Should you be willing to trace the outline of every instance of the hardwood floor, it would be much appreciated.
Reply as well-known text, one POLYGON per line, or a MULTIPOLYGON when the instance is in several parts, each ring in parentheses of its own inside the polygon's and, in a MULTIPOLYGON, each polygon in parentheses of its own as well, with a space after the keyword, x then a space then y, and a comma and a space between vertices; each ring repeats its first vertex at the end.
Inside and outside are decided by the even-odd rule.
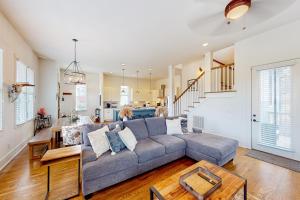
MULTIPOLYGON (((245 153, 249 150, 239 147, 237 156, 233 163, 226 164, 225 168, 238 174, 248 179, 248 189, 249 199, 258 200, 256 199, 285 200, 300 200, 300 174, 287 169, 283 168, 258 160, 245 156, 245 153)), ((46 168, 39 165, 39 161, 29 161, 28 156, 28 150, 26 147, 5 169, 0 172, 0 199, 9 199, 35 200, 44 199, 44 195, 46 191, 46 168)), ((183 158, 176 161, 116 185, 96 193, 93 195, 92 199, 111 200, 116 200, 120 199, 129 200, 140 200, 149 199, 149 187, 159 180, 169 176, 195 163, 196 162, 188 158, 183 158)), ((51 186, 50 199, 62 199, 76 193, 77 166, 76 162, 71 162, 51 167, 51 186)), ((73 199, 84 199, 81 196, 73 199)))

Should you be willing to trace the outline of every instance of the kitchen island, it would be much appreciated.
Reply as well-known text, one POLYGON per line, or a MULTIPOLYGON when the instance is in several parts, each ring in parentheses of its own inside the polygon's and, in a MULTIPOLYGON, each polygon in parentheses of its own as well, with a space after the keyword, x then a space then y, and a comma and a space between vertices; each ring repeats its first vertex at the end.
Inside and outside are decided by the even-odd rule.
MULTIPOLYGON (((145 118, 154 117, 155 115, 155 113, 156 109, 154 108, 137 108, 132 110, 133 114, 132 120, 133 119, 145 118)), ((120 118, 119 115, 120 110, 118 109, 114 109, 113 114, 113 121, 118 121, 122 119, 120 118)))

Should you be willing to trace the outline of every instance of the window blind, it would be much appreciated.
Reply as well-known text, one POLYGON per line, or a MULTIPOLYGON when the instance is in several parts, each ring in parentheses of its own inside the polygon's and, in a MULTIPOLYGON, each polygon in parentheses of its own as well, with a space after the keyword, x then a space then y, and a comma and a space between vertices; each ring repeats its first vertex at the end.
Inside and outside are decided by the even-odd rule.
MULTIPOLYGON (((34 118, 34 95, 35 97, 34 89, 36 88, 32 87, 28 87, 26 88, 27 96, 27 120, 30 120, 34 118)), ((32 69, 28 68, 27 69, 27 82, 31 84, 34 84, 34 73, 32 69)))
MULTIPOLYGON (((15 103, 16 124, 19 125, 24 123, 29 120, 33 119, 34 115, 34 87, 22 87, 22 90, 17 99, 15 103)), ((34 84, 34 74, 33 70, 32 70, 21 62, 17 60, 16 65, 16 83, 27 82, 33 84, 34 84)))
POLYGON ((87 88, 85 84, 81 85, 76 85, 76 104, 75 109, 76 107, 76 111, 82 111, 87 110, 87 88))
POLYGON ((278 148, 284 149, 291 150, 291 125, 292 127, 291 118, 291 104, 292 86, 291 67, 279 67, 260 71, 260 89, 261 93, 260 95, 261 99, 260 112, 261 119, 260 134, 260 139, 259 143, 262 145, 278 148))

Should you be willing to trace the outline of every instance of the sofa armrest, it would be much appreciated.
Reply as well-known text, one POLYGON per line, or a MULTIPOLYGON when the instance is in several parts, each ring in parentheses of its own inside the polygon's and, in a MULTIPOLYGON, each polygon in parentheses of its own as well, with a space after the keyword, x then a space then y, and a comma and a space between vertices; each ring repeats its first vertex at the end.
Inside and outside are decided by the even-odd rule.
POLYGON ((83 164, 97 160, 96 154, 94 152, 91 146, 82 145, 81 148, 82 146, 82 162, 83 164))

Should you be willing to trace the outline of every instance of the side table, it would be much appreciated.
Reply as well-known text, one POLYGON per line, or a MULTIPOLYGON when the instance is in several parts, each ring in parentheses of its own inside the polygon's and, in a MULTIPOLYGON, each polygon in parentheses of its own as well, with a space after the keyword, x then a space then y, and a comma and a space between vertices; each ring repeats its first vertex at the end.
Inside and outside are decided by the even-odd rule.
POLYGON ((80 163, 81 151, 81 146, 79 145, 75 145, 77 146, 73 146, 56 149, 48 150, 44 155, 41 160, 42 167, 43 166, 47 166, 47 191, 45 199, 48 199, 50 190, 50 166, 66 162, 78 160, 78 193, 71 197, 67 198, 71 198, 79 195, 80 191, 80 169, 81 161, 80 163))

